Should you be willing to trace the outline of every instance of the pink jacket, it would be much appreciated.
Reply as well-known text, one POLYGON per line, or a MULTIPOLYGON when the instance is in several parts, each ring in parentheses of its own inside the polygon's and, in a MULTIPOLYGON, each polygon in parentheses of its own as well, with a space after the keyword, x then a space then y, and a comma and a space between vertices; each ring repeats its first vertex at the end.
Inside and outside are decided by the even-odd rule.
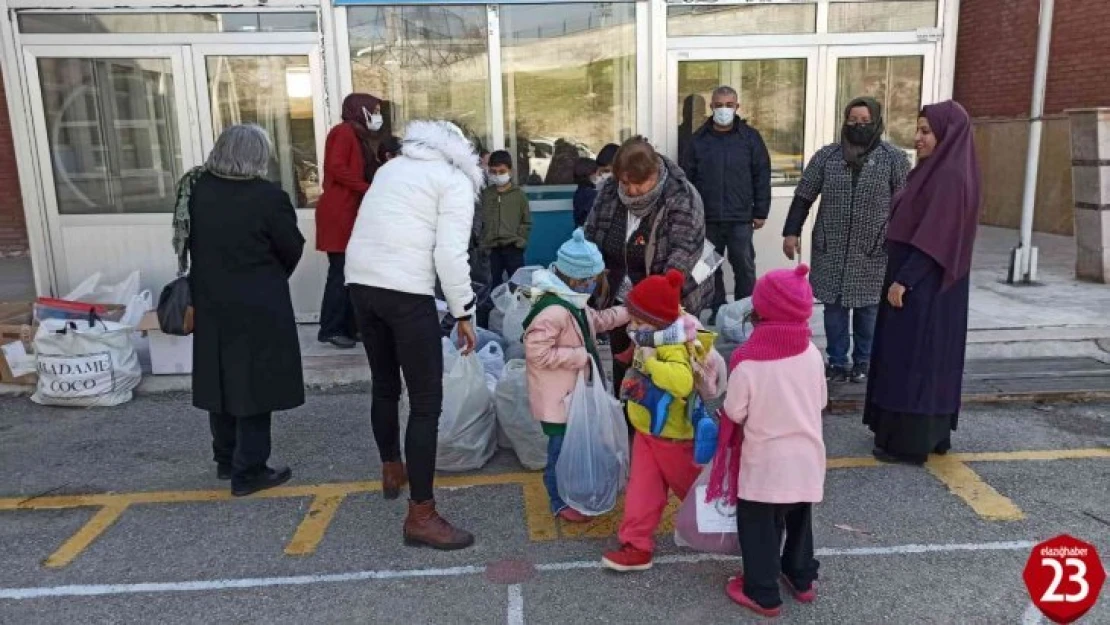
MULTIPOLYGON (((537 315, 523 336, 526 356, 529 397, 532 413, 538 421, 564 425, 567 421, 567 401, 576 384, 578 371, 590 371, 589 357, 579 325, 571 313, 561 306, 549 306, 537 315)), ((606 332, 628 324, 630 320, 627 310, 623 307, 615 307, 606 310, 598 311, 586 308, 589 325, 595 339, 598 332, 606 332)))
POLYGON ((738 495, 741 500, 769 503, 790 503, 819 502, 823 499, 826 459, 822 431, 822 411, 828 402, 823 360, 817 348, 811 344, 806 351, 794 357, 770 361, 742 361, 731 373, 724 408, 729 418, 742 426, 744 435, 740 457, 738 495))

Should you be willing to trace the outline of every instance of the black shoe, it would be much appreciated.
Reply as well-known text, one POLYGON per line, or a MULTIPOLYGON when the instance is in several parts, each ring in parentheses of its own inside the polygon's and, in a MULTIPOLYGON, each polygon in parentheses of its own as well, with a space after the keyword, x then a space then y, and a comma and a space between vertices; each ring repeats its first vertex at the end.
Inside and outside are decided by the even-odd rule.
POLYGON ((859 363, 854 365, 848 376, 850 382, 858 384, 864 383, 867 381, 867 377, 869 373, 869 363, 859 363))
POLYGON ((901 464, 920 467, 924 465, 925 460, 912 456, 891 453, 877 447, 872 450, 873 457, 880 462, 888 464, 901 464))
POLYGON ((227 464, 219 464, 218 462, 216 474, 218 480, 230 480, 232 476, 232 469, 231 465, 227 464))
POLYGON ((844 367, 830 365, 826 365, 826 380, 830 383, 843 383, 849 381, 849 371, 844 367))
POLYGON ((327 338, 320 339, 320 342, 324 343, 328 343, 339 349, 353 349, 357 344, 355 340, 346 336, 338 335, 327 338))
POLYGON ((260 491, 278 486, 288 481, 292 475, 291 469, 287 467, 271 468, 268 467, 254 477, 244 479, 238 482, 233 479, 232 484, 232 495, 238 497, 246 496, 260 491))

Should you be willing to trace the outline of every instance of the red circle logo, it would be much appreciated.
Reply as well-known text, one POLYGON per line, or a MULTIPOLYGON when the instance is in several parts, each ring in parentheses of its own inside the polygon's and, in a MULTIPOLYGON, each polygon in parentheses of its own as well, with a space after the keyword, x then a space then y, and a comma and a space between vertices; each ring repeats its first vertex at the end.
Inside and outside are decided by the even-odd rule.
POLYGON ((1064 534, 1035 545, 1023 571, 1023 578, 1033 603, 1048 618, 1056 623, 1067 624, 1077 620, 1090 610, 1097 601, 1106 578, 1106 574, 1095 546, 1064 534))

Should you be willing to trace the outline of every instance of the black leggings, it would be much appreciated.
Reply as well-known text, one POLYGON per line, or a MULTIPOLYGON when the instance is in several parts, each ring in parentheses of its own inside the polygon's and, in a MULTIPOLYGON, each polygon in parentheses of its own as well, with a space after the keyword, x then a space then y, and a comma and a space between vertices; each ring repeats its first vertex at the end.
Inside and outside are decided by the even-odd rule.
POLYGON ((744 574, 743 592, 762 607, 773 608, 782 603, 779 591, 779 576, 784 575, 797 590, 809 590, 818 577, 819 562, 814 558, 811 503, 775 504, 739 500, 737 508, 738 531, 744 574))
POLYGON ((349 288, 372 373, 372 396, 371 419, 374 436, 383 462, 401 461, 399 409, 403 373, 408 391, 410 410, 405 441, 405 452, 412 501, 421 502, 432 500, 437 447, 438 424, 442 406, 442 385, 443 363, 438 315, 433 297, 353 284, 349 288))

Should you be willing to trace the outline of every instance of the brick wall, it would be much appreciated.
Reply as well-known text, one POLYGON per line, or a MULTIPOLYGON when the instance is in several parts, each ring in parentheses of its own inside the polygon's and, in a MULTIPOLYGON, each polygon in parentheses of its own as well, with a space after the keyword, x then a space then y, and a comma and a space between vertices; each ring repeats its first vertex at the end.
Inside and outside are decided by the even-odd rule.
POLYGON ((2 78, 0 76, 0 257, 23 256, 29 252, 26 228, 17 169, 16 167, 11 125, 2 78))
MULTIPOLYGON (((1029 115, 1035 59, 1040 0, 961 0, 954 97, 963 104, 975 118, 1021 118, 1029 115)), ((1110 105, 1110 38, 1106 37, 1105 25, 1110 23, 1110 0, 1056 0, 1046 95, 1046 115, 1058 114, 1067 109, 1110 105)))

